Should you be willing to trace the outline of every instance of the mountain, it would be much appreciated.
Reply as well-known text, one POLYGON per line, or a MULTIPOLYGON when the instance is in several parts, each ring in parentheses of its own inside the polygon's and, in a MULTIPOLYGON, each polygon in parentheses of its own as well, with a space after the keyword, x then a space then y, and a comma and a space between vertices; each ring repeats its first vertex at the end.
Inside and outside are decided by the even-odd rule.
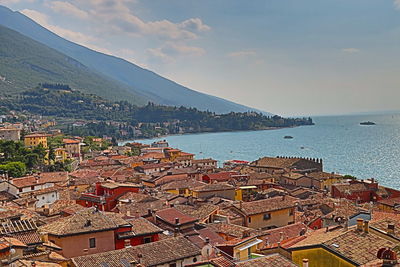
POLYGON ((40 83, 52 82, 61 83, 66 83, 87 93, 96 94, 109 99, 120 100, 128 100, 133 103, 141 105, 145 103, 147 99, 144 96, 140 97, 140 93, 132 94, 132 91, 125 85, 107 78, 100 74, 96 73, 78 61, 42 44, 6 27, 0 26, 0 91, 9 94, 16 94, 33 87, 40 83))
POLYGON ((123 59, 97 52, 62 38, 39 25, 29 18, 18 12, 14 12, 6 7, 0 6, 0 25, 7 27, 19 32, 60 52, 80 62, 89 68, 110 78, 120 82, 127 86, 132 94, 139 94, 158 104, 193 107, 203 110, 208 110, 220 113, 234 112, 259 111, 252 108, 245 106, 220 98, 195 91, 167 79, 151 71, 142 68, 123 59))

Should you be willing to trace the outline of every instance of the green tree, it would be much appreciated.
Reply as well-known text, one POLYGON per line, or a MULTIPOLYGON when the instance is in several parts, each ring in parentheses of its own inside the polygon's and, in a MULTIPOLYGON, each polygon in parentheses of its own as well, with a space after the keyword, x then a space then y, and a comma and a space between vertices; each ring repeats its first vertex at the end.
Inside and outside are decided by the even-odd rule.
POLYGON ((20 177, 25 175, 26 173, 26 167, 24 163, 22 162, 9 162, 9 163, 1 165, 0 166, 0 171, 8 173, 9 176, 12 177, 20 177))

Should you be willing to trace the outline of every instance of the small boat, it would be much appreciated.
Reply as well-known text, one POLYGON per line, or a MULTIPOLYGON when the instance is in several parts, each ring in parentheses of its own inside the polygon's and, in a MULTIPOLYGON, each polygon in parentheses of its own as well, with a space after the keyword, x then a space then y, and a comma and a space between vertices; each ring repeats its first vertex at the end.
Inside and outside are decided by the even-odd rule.
POLYGON ((284 139, 293 139, 293 136, 284 136, 284 139))
POLYGON ((367 122, 361 122, 360 125, 376 125, 376 123, 369 121, 365 121, 367 122))

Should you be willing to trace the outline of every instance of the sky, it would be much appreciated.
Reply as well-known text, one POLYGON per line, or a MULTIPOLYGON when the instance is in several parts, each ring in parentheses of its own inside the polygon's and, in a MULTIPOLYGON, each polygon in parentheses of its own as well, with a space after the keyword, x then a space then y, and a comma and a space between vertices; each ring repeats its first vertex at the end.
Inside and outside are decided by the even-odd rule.
POLYGON ((178 0, 68 0, 61 1, 39 0, 0 0, 0 4, 21 12, 50 30, 67 39, 98 51, 120 57, 175 81, 192 89, 256 108, 285 116, 341 114, 393 110, 400 110, 400 0, 178 0))

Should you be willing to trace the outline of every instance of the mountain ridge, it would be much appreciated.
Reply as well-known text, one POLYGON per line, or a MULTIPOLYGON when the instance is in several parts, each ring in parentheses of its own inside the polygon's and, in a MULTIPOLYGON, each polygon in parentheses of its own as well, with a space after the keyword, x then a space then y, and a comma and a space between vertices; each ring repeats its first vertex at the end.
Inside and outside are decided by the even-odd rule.
MULTIPOLYGON (((12 11, 6 7, 0 5, 0 25, 3 25, 61 52, 94 70, 114 80, 118 81, 152 101, 159 104, 165 105, 194 107, 200 110, 210 110, 218 113, 256 111, 260 113, 260 110, 242 105, 222 98, 206 94, 193 90, 161 76, 152 71, 143 68, 125 60, 114 56, 103 54, 67 40, 46 29, 21 13, 12 11)), ((262 110, 263 114, 272 114, 262 110)))
MULTIPOLYGON (((88 93, 97 94, 104 97, 116 100, 128 100, 133 103, 141 105, 145 104, 149 100, 144 97, 134 97, 123 84, 119 84, 106 78, 91 70, 86 66, 80 62, 21 34, 11 29, 0 25, 0 66, 0 75, 2 78, 0 81, 0 89, 3 93, 12 94, 17 94, 38 84, 48 82, 67 83, 88 93), (109 93, 110 88, 113 88, 113 95, 109 93)), ((134 96, 141 96, 137 92, 134 96)))

